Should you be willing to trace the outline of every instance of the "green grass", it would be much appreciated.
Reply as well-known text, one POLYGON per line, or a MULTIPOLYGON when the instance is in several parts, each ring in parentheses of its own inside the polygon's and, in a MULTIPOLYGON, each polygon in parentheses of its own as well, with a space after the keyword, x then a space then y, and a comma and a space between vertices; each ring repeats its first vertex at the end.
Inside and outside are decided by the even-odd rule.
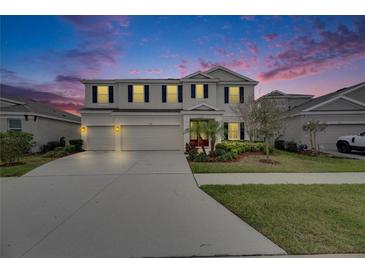
POLYGON ((53 160, 55 159, 51 158, 45 158, 39 155, 29 155, 31 156, 27 156, 21 161, 25 162, 25 164, 7 167, 1 166, 0 169, 0 177, 11 177, 15 176, 15 177, 23 175, 28 172, 44 164, 53 160))
POLYGON ((265 235, 290 254, 314 254, 337 253, 365 253, 365 184, 348 184, 344 185, 216 185, 205 185, 200 188, 211 196, 260 232, 265 235))
POLYGON ((252 155, 242 158, 238 161, 234 162, 207 163, 199 162, 191 162, 190 164, 191 168, 194 173, 245 173, 268 172, 291 172, 289 173, 298 172, 365 172, 365 160, 359 160, 340 158, 325 156, 313 156, 303 155, 281 151, 275 151, 270 158, 281 163, 277 165, 262 163, 258 160, 265 158, 263 155, 252 155))

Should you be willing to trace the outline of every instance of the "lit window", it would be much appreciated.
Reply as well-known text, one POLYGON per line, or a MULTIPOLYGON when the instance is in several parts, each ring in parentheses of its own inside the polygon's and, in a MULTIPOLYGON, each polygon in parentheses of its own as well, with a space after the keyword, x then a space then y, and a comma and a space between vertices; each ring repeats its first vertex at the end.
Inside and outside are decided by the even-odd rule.
POLYGON ((168 86, 167 87, 167 102, 170 103, 177 103, 177 86, 175 85, 170 85, 168 86))
POLYGON ((22 124, 20 119, 9 119, 8 122, 8 130, 13 131, 21 131, 22 129, 22 124))
MULTIPOLYGON (((201 121, 191 121, 190 124, 190 129, 195 128, 199 125, 196 124, 199 123, 200 127, 205 126, 201 124, 206 123, 208 122, 204 120, 199 120, 201 121)), ((191 132, 190 130, 190 138, 191 140, 195 140, 198 139, 196 130, 192 130, 191 132)), ((201 139, 206 140, 207 138, 206 134, 203 131, 202 133, 202 128, 201 128, 200 132, 200 135, 201 139)))
POLYGON ((239 102, 239 88, 237 87, 230 87, 229 90, 229 103, 234 104, 238 104, 239 102))
POLYGON ((100 103, 104 103, 104 104, 109 102, 108 91, 108 86, 98 86, 97 89, 97 102, 100 103))
POLYGON ((204 97, 204 93, 203 84, 197 84, 196 87, 196 99, 203 99, 204 97))
POLYGON ((145 101, 144 94, 144 86, 142 85, 134 85, 133 88, 133 102, 141 103, 145 101))
POLYGON ((239 137, 239 123, 228 123, 228 140, 237 140, 241 139, 239 137))

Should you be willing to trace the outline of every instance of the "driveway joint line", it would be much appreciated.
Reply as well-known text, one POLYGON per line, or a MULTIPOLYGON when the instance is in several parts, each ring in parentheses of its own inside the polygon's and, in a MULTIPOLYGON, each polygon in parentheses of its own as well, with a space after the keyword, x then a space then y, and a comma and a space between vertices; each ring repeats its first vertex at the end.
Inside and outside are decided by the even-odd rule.
POLYGON ((64 224, 74 216, 83 208, 88 204, 100 194, 104 191, 111 185, 114 183, 117 178, 112 178, 110 182, 103 187, 96 193, 90 198, 86 201, 72 213, 68 216, 62 221, 58 224, 55 227, 45 234, 42 238, 37 241, 20 256, 21 257, 23 257, 28 253, 34 248, 37 246, 60 227, 64 224))

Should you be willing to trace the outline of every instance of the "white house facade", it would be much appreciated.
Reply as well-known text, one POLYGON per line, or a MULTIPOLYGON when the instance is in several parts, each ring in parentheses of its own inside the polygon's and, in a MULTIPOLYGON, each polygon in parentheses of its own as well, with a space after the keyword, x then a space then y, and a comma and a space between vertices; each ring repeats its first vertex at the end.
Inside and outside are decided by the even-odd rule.
MULTIPOLYGON (((193 122, 200 121, 206 121, 212 119, 224 124, 226 131, 224 138, 232 140, 248 139, 245 133, 244 117, 236 112, 234 106, 248 104, 254 100, 254 89, 258 82, 221 66, 203 72, 199 71, 180 79, 138 79, 86 80, 81 81, 85 86, 85 107, 80 111, 82 119, 81 134, 86 150, 183 150, 186 143, 194 143, 198 145, 196 137, 188 131, 193 122)), ((203 140, 205 145, 209 144, 207 140, 203 140)))

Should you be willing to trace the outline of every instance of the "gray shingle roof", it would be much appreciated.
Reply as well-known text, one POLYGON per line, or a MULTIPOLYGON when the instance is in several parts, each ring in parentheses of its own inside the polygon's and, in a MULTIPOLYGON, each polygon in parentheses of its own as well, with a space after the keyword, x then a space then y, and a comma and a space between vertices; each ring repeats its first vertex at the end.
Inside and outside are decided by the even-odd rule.
POLYGON ((21 97, 9 96, 3 96, 2 94, 0 98, 2 98, 21 102, 24 104, 18 104, 6 107, 0 107, 0 112, 12 112, 17 113, 15 112, 28 113, 35 113, 60 119, 66 119, 71 121, 81 123, 81 117, 59 110, 55 109, 43 103, 38 102, 31 99, 21 97))
POLYGON ((294 108, 286 113, 287 115, 291 115, 296 114, 304 110, 331 99, 332 98, 339 96, 345 92, 351 89, 353 89, 364 84, 365 84, 365 82, 361 82, 352 86, 343 88, 338 90, 331 93, 326 94, 322 96, 314 98, 305 103, 302 104, 294 108))

